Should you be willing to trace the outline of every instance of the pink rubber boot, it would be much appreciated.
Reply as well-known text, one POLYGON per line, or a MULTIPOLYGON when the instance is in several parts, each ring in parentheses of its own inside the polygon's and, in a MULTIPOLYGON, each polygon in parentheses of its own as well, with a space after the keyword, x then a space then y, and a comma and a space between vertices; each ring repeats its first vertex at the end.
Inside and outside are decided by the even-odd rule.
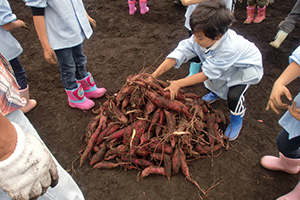
POLYGON ((261 161, 261 165, 266 168, 270 170, 283 171, 287 173, 293 174, 297 174, 299 172, 300 168, 299 163, 300 165, 300 159, 294 159, 285 157, 282 153, 279 153, 279 157, 273 156, 266 156, 262 157, 261 161))
POLYGON ((132 15, 136 12, 137 8, 135 7, 136 1, 137 0, 128 0, 129 11, 129 15, 132 15))
POLYGON ((37 103, 37 101, 33 99, 28 98, 30 97, 29 92, 29 87, 27 84, 27 87, 25 89, 19 90, 20 94, 20 96, 26 99, 27 100, 27 104, 23 107, 22 106, 21 110, 23 113, 27 113, 32 110, 32 109, 36 107, 37 103))
POLYGON ((250 24, 253 20, 255 12, 255 6, 247 6, 247 17, 245 21, 244 20, 244 24, 250 24))
POLYGON ((300 198, 300 181, 293 190, 287 194, 278 198, 277 200, 299 200, 300 198))
POLYGON ((79 84, 77 88, 72 90, 65 89, 66 92, 68 96, 68 100, 70 107, 75 108, 77 108, 83 110, 88 110, 92 108, 95 104, 93 101, 85 97, 83 89, 81 85, 79 84))
POLYGON ((149 7, 147 7, 147 0, 139 0, 140 9, 140 13, 142 14, 146 14, 149 10, 149 7))
POLYGON ((264 8, 257 7, 258 9, 258 11, 257 15, 253 21, 253 23, 258 23, 262 22, 265 18, 266 6, 262 7, 264 8))
POLYGON ((105 88, 97 88, 96 83, 95 83, 93 78, 91 74, 89 73, 88 72, 88 76, 82 79, 76 81, 81 84, 82 87, 84 92, 84 96, 88 98, 99 98, 103 96, 105 94, 106 90, 105 88))

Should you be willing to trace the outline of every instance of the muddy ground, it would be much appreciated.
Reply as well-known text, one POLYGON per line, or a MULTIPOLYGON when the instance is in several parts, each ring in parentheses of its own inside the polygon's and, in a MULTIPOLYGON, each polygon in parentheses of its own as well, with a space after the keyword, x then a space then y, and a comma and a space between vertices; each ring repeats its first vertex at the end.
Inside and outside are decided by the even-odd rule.
MULTIPOLYGON (((291 53, 300 43, 300 30, 298 26, 287 38, 279 49, 275 49, 268 44, 276 34, 278 23, 283 20, 293 7, 296 0, 276 1, 267 7, 266 19, 260 24, 243 25, 246 15, 246 1, 237 5, 234 13, 236 20, 232 26, 234 30, 256 44, 262 53, 264 65, 264 77, 260 83, 250 88, 246 96, 247 108, 242 131, 239 137, 226 152, 223 148, 220 157, 200 159, 189 164, 191 174, 201 187, 207 190, 217 181, 223 181, 208 193, 207 199, 239 200, 244 199, 263 199, 267 200, 274 199, 290 191, 297 184, 300 175, 290 175, 280 172, 269 171, 261 167, 259 161, 262 156, 268 154, 274 155, 278 154, 275 144, 276 136, 282 128, 276 123, 282 114, 278 115, 265 109, 272 86, 274 82, 288 64, 288 57, 291 53)), ((31 12, 22 1, 10 0, 12 9, 17 16, 28 24, 31 30, 27 31, 18 30, 13 33, 25 50, 19 58, 26 69, 32 97, 38 101, 37 107, 27 115, 51 151, 63 167, 71 173, 81 189, 87 200, 112 199, 147 199, 151 200, 170 199, 199 199, 196 187, 186 180, 181 173, 171 177, 170 182, 161 176, 151 176, 137 182, 138 170, 125 171, 121 169, 105 170, 95 170, 87 162, 79 169, 78 153, 84 144, 81 140, 81 136, 85 134, 87 125, 96 116, 90 111, 83 111, 68 107, 67 98, 61 82, 58 66, 48 64, 43 57, 42 49, 33 26, 31 12)), ((113 0, 84 0, 86 8, 91 17, 97 21, 97 26, 92 37, 84 42, 84 51, 88 59, 87 68, 93 75, 97 85, 105 87, 108 95, 112 95, 118 91, 125 82, 127 76, 138 73, 144 68, 156 68, 176 45, 181 40, 189 36, 184 26, 184 19, 185 7, 176 5, 172 0, 149 0, 150 12, 145 15, 137 13, 131 17, 128 13, 127 1, 113 0)), ((160 78, 164 80, 185 77, 188 73, 188 64, 184 64, 178 71, 174 69, 160 78)), ((202 83, 184 89, 202 96, 207 92, 202 83)), ((215 109, 219 109, 229 115, 226 101, 221 100, 212 105, 215 109)), ((288 86, 294 95, 299 91, 299 79, 288 86)), ((96 100, 96 108, 107 99, 106 97, 96 100)))

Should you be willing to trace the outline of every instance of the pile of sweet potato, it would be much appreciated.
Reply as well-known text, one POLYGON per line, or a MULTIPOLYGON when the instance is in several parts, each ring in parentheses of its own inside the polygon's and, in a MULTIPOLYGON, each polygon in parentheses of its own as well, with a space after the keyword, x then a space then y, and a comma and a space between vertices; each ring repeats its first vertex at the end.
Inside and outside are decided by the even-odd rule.
POLYGON ((120 166, 127 170, 130 169, 136 169, 141 170, 141 177, 144 178, 151 174, 158 174, 166 176, 169 181, 171 176, 177 173, 181 170, 188 180, 196 185, 200 189, 196 181, 191 178, 188 167, 187 160, 199 158, 210 155, 226 146, 228 139, 222 134, 226 123, 226 119, 223 112, 212 108, 209 104, 193 93, 186 93, 181 89, 174 100, 170 100, 170 92, 163 90, 169 83, 155 79, 148 81, 149 74, 143 73, 137 75, 128 77, 126 82, 115 96, 109 96, 107 100, 101 105, 99 109, 94 110, 95 116, 88 126, 88 130, 85 136, 86 146, 81 150, 80 167, 89 157, 90 163, 94 168, 101 169, 108 169, 120 166))

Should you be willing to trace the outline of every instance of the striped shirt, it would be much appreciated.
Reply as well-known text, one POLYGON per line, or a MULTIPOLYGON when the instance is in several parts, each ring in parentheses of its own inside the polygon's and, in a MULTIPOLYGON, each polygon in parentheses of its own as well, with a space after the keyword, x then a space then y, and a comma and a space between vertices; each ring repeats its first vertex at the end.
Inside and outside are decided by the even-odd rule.
POLYGON ((21 97, 20 98, 19 90, 19 86, 13 74, 13 71, 9 63, 0 52, 0 112, 4 115, 6 115, 26 105, 26 99, 21 97))

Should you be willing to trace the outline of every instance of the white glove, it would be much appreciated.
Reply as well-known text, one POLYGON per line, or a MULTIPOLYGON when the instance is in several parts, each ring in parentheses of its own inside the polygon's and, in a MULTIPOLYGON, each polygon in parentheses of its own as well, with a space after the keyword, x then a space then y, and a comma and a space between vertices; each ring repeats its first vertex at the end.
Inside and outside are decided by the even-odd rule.
POLYGON ((46 192, 49 186, 54 187, 58 182, 58 174, 56 166, 49 151, 41 141, 37 138, 29 134, 24 132, 16 123, 11 123, 15 126, 17 133, 17 144, 15 149, 11 156, 5 160, 0 162, 0 187, 5 191, 7 191, 10 196, 13 200, 26 200, 33 199, 37 198, 46 192))

